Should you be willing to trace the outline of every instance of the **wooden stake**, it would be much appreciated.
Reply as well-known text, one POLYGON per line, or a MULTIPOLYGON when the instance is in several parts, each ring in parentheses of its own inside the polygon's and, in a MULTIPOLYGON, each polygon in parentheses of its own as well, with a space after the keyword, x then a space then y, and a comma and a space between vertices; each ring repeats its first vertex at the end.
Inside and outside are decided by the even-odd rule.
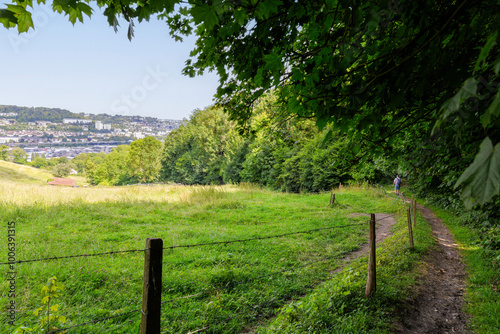
POLYGON ((333 192, 331 195, 330 202, 330 206, 333 206, 335 201, 335 195, 333 192))
POLYGON ((342 183, 340 181, 339 185, 339 189, 342 189, 342 183))
POLYGON ((411 219, 411 215, 410 208, 407 209, 408 227, 409 236, 410 248, 413 249, 414 249, 413 237, 412 228, 411 219))
POLYGON ((140 334, 160 334, 161 305, 162 275, 162 259, 163 243, 161 238, 146 238, 146 244, 144 270, 143 287, 142 312, 140 330, 140 334))
POLYGON ((371 218, 369 224, 369 253, 368 274, 365 295, 367 299, 375 292, 376 288, 376 246, 375 223, 375 214, 371 214, 371 218))

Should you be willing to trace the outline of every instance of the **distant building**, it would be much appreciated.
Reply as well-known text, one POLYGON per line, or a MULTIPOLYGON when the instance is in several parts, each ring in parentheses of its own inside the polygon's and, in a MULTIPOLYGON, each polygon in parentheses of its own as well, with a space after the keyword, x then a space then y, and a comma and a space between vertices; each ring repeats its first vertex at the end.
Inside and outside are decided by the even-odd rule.
POLYGON ((36 125, 44 127, 47 127, 48 124, 51 124, 51 122, 47 121, 36 121, 36 123, 35 121, 36 125))
POLYGON ((134 132, 133 135, 136 139, 141 139, 147 137, 141 132, 134 132))
POLYGON ((103 129, 106 130, 111 130, 111 124, 103 124, 103 129))
POLYGON ((76 119, 64 118, 63 121, 64 124, 91 124, 92 122, 92 120, 82 119, 76 119))
POLYGON ((74 185, 75 187, 76 182, 74 179, 62 178, 54 177, 54 180, 47 183, 50 185, 69 186, 73 187, 74 185))
POLYGON ((19 142, 19 137, 12 137, 6 136, 8 137, 0 137, 0 142, 1 144, 13 142, 19 142))
POLYGON ((102 130, 103 128, 103 123, 100 121, 95 121, 95 126, 96 130, 102 130))

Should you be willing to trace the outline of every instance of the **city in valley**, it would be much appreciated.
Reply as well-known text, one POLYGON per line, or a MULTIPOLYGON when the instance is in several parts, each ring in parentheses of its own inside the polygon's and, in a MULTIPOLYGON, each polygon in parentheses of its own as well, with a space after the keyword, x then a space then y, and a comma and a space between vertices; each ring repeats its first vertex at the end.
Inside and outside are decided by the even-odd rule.
POLYGON ((0 145, 4 145, 12 149, 16 147, 22 148, 28 154, 28 161, 35 156, 43 156, 47 158, 60 157, 64 156, 71 159, 81 153, 97 153, 102 152, 109 153, 116 145, 128 144, 134 140, 150 136, 161 140, 180 125, 181 120, 164 120, 151 117, 111 115, 103 114, 96 115, 81 113, 77 114, 63 109, 8 106, 0 105, 0 145))

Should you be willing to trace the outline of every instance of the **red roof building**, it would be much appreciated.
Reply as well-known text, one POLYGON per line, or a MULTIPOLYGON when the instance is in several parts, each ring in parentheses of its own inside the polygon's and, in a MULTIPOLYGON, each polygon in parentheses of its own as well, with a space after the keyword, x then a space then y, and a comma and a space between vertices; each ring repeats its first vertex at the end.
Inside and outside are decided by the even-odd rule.
POLYGON ((62 178, 54 177, 54 180, 47 183, 50 185, 71 186, 71 187, 75 186, 76 182, 74 179, 62 178))

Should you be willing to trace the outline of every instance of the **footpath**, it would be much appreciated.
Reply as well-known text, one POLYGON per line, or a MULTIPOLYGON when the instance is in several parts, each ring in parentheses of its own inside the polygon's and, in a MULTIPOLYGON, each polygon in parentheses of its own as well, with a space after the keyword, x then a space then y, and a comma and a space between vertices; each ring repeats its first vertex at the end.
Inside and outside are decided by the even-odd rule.
POLYGON ((426 333, 445 334, 450 333, 470 333, 466 328, 468 321, 467 315, 463 311, 465 284, 466 271, 455 241, 452 235, 440 219, 428 208, 418 205, 418 209, 422 215, 430 224, 437 243, 436 247, 427 255, 423 258, 424 266, 422 270, 422 277, 416 288, 416 296, 413 300, 409 300, 399 314, 401 321, 397 323, 395 333, 415 334, 426 333))

